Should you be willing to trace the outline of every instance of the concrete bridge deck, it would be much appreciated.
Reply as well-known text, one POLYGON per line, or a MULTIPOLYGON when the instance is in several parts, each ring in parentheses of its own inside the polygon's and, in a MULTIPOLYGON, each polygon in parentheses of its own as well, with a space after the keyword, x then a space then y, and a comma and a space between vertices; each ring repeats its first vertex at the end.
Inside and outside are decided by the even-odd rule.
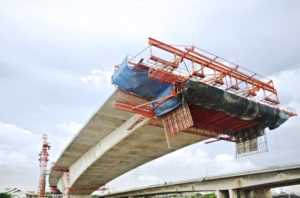
POLYGON ((168 148, 165 135, 163 128, 151 125, 149 125, 149 119, 145 118, 141 120, 141 116, 113 108, 113 103, 114 93, 94 115, 80 131, 71 142, 64 150, 52 168, 59 170, 68 170, 68 172, 60 171, 50 171, 49 182, 50 186, 56 186, 61 192, 68 193, 72 195, 89 195, 98 188, 119 176, 143 164, 173 151, 203 140, 208 138, 197 135, 182 133, 176 136, 170 138, 171 149, 168 148))

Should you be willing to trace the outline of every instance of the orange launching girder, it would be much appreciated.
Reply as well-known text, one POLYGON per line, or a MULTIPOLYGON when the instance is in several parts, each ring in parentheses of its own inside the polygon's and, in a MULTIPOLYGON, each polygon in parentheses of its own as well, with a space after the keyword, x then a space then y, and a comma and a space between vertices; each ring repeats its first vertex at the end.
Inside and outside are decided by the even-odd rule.
POLYGON ((178 48, 173 45, 169 45, 149 37, 150 57, 145 61, 143 55, 141 59, 137 58, 145 49, 128 61, 128 67, 138 70, 142 70, 144 75, 150 80, 171 85, 173 91, 166 96, 154 100, 150 97, 144 98, 131 92, 125 91, 120 88, 117 89, 115 93, 114 105, 116 108, 141 115, 127 130, 131 130, 138 124, 148 118, 147 123, 152 126, 163 127, 167 136, 174 136, 181 132, 194 134, 217 139, 213 141, 223 140, 237 142, 236 132, 243 132, 246 130, 255 129, 260 125, 254 120, 245 120, 238 117, 232 116, 220 110, 207 108, 197 104, 183 103, 178 107, 160 117, 155 114, 155 110, 171 98, 180 96, 182 90, 187 80, 198 81, 207 85, 216 87, 226 92, 232 93, 238 96, 243 97, 258 103, 269 106, 274 109, 285 113, 290 117, 295 116, 296 112, 293 109, 280 107, 276 89, 272 80, 267 80, 255 73, 245 69, 226 60, 193 46, 192 47, 182 46, 178 48), (158 56, 154 55, 153 51, 159 51, 158 56))
POLYGON ((159 41, 149 37, 149 43, 150 47, 153 46, 170 53, 174 55, 175 59, 171 62, 155 56, 151 54, 150 59, 157 62, 162 63, 175 69, 178 68, 178 64, 184 60, 188 60, 201 66, 201 69, 198 71, 193 71, 193 74, 202 78, 204 78, 203 68, 208 68, 214 71, 215 74, 218 74, 217 78, 213 79, 215 84, 223 85, 225 80, 223 80, 226 76, 232 81, 236 82, 227 88, 229 89, 234 90, 240 90, 238 84, 243 83, 248 87, 252 87, 245 90, 249 92, 244 94, 255 96, 257 91, 262 90, 264 94, 264 101, 271 103, 275 105, 280 104, 277 95, 277 91, 274 86, 272 81, 265 82, 253 77, 257 74, 252 75, 248 75, 238 70, 239 67, 232 68, 216 60, 219 57, 211 58, 200 53, 195 51, 193 47, 189 48, 185 47, 185 51, 159 41), (269 97, 272 96, 272 98, 269 97))

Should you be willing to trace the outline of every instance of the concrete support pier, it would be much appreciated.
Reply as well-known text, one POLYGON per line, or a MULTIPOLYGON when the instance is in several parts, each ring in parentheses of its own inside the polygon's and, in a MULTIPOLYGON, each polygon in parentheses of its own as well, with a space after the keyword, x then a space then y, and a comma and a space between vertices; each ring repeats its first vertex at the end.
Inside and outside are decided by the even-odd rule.
POLYGON ((217 190, 216 192, 217 198, 272 198, 272 196, 271 189, 267 188, 260 189, 262 188, 258 189, 249 190, 237 189, 221 190, 217 190))
POLYGON ((247 197, 252 198, 272 198, 272 196, 271 189, 267 188, 260 189, 259 187, 259 189, 255 189, 251 191, 248 192, 246 198, 249 198, 247 197))

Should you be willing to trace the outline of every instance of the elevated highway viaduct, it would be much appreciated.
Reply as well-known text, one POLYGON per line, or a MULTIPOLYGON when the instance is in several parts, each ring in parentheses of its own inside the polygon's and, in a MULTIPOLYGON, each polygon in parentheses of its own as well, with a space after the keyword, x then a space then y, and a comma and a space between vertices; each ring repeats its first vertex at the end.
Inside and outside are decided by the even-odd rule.
POLYGON ((248 172, 238 173, 214 177, 209 177, 192 180, 173 183, 169 183, 160 185, 150 186, 143 188, 135 189, 127 191, 111 193, 104 196, 106 198, 143 197, 154 197, 155 195, 174 194, 178 194, 192 192, 215 191, 218 198, 272 198, 271 188, 300 184, 300 165, 290 165, 292 166, 278 167, 273 167, 265 169, 252 171, 248 172))
POLYGON ((158 126, 154 121, 139 115, 120 110, 114 108, 113 103, 114 93, 91 118, 64 150, 51 169, 49 177, 49 185, 58 189, 63 193, 71 197, 86 197, 94 191, 105 184, 130 170, 154 159, 176 150, 203 140, 207 139, 206 137, 185 133, 181 133, 173 137, 169 137, 170 149, 168 146, 163 128, 158 126))

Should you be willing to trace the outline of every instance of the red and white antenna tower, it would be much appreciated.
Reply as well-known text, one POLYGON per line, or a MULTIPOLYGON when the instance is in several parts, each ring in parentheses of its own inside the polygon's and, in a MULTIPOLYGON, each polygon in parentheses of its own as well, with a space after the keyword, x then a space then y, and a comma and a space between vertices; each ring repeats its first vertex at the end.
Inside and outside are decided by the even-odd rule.
POLYGON ((48 159, 49 154, 48 152, 50 148, 50 145, 48 141, 47 140, 47 134, 43 134, 43 143, 41 151, 39 155, 40 169, 39 183, 38 190, 38 198, 43 198, 45 193, 45 189, 46 175, 46 171, 48 159))

